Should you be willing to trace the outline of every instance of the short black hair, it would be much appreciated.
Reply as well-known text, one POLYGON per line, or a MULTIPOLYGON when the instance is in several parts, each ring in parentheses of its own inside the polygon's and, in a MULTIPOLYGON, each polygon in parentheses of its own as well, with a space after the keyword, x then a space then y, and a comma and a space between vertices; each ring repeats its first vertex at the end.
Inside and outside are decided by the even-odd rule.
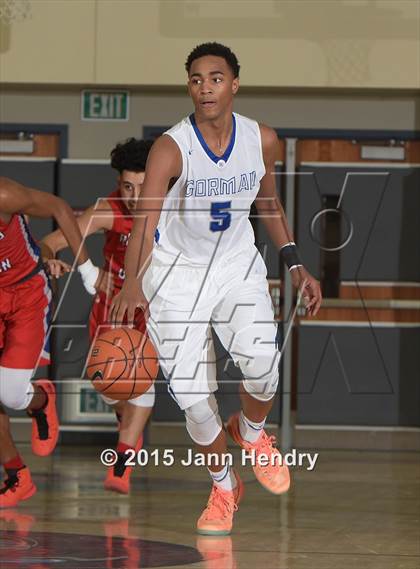
POLYGON ((118 143, 111 152, 111 166, 121 174, 125 170, 135 172, 144 172, 146 169, 146 161, 154 141, 150 140, 142 140, 133 138, 129 138, 124 142, 118 143))
POLYGON ((189 74, 192 63, 197 59, 204 56, 211 55, 221 57, 223 58, 231 69, 235 78, 239 77, 240 66, 237 58, 230 48, 219 43, 215 42, 210 42, 197 45, 188 56, 185 65, 187 73, 189 74))

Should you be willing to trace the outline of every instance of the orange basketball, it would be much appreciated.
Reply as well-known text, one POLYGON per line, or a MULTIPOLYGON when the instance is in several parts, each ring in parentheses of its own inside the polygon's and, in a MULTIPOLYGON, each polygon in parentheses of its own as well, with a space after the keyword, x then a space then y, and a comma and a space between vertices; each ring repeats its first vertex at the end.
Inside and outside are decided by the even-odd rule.
POLYGON ((154 347, 146 334, 142 334, 137 330, 124 327, 108 330, 98 336, 89 353, 86 369, 87 375, 98 392, 112 399, 121 400, 128 400, 136 397, 146 392, 156 378, 158 371, 158 361, 154 347))

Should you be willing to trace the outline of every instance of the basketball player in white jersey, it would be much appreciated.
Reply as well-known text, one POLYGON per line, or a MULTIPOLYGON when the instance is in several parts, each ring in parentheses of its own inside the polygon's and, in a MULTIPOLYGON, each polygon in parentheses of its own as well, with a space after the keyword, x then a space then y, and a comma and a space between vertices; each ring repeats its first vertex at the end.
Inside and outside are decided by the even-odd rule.
POLYGON ((111 319, 120 323, 127 312, 129 323, 133 321, 136 308, 141 307, 149 313, 148 330, 157 350, 170 393, 185 413, 187 430, 201 453, 209 458, 213 452, 221 459, 207 464, 214 484, 207 505, 197 523, 197 532, 207 535, 225 535, 231 532, 233 517, 243 492, 243 485, 238 475, 223 459, 226 448, 226 439, 213 392, 217 389, 215 359, 210 332, 211 325, 243 375, 240 391, 242 411, 228 420, 227 431, 237 443, 256 457, 255 474, 260 483, 275 495, 286 492, 291 484, 288 469, 280 464, 279 452, 274 445, 275 439, 264 432, 264 423, 272 405, 279 378, 278 367, 280 355, 276 341, 276 328, 263 259, 256 248, 248 213, 254 200, 271 238, 288 266, 294 285, 302 289, 308 314, 316 315, 321 303, 320 284, 302 267, 277 194, 273 172, 280 145, 275 130, 232 112, 234 96, 239 88, 239 63, 229 48, 215 42, 197 46, 189 55, 186 64, 189 92, 194 105, 194 113, 180 122, 155 142, 148 159, 143 189, 125 258, 126 279, 120 294, 113 299, 111 319), (269 465, 259 466, 258 457, 263 454, 269 455, 269 465), (168 193, 168 183, 173 178, 178 179, 168 193), (153 245, 156 228, 159 236, 158 244, 153 245))

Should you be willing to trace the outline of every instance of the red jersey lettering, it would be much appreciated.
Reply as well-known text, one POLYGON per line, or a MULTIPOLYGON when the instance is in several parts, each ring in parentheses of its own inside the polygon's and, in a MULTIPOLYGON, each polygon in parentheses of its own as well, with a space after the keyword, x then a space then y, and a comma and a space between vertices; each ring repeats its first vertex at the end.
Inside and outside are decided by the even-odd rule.
POLYGON ((112 229, 105 232, 105 245, 103 250, 105 261, 104 270, 112 273, 115 285, 117 291, 122 288, 125 276, 124 269, 124 258, 133 223, 133 218, 128 210, 125 206, 123 200, 120 195, 119 191, 115 191, 108 196, 108 201, 114 214, 112 229))
POLYGON ((13 214, 8 224, 0 221, 0 287, 4 287, 12 285, 18 282, 34 270, 37 265, 40 254, 40 250, 30 232, 23 215, 17 214, 13 214))

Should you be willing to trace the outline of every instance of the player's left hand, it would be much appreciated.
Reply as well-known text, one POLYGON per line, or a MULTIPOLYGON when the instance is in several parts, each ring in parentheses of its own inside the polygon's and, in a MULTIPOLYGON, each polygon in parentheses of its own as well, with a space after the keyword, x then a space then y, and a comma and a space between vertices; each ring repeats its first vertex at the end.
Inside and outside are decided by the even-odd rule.
POLYGON ((48 259, 44 261, 44 265, 49 275, 54 278, 58 278, 71 271, 71 266, 63 261, 56 259, 48 259))
POLYGON ((310 316, 315 316, 318 312, 322 302, 322 295, 319 282, 302 266, 291 270, 290 273, 294 287, 300 291, 303 297, 307 313, 310 316))

